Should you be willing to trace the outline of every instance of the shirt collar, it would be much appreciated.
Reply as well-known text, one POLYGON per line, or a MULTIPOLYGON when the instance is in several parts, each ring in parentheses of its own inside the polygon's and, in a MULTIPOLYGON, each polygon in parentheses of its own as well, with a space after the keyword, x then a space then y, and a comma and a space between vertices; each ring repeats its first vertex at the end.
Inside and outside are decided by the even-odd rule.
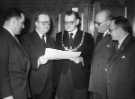
POLYGON ((11 29, 4 26, 2 27, 7 30, 14 38, 15 36, 15 35, 11 29))
POLYGON ((69 34, 73 33, 72 37, 74 38, 78 30, 77 28, 71 32, 69 32, 69 34))
POLYGON ((127 33, 120 41, 119 39, 118 48, 120 48, 122 44, 128 35, 127 33))
POLYGON ((40 31, 36 30, 37 33, 42 40, 43 35, 46 36, 43 34, 38 32, 40 31))

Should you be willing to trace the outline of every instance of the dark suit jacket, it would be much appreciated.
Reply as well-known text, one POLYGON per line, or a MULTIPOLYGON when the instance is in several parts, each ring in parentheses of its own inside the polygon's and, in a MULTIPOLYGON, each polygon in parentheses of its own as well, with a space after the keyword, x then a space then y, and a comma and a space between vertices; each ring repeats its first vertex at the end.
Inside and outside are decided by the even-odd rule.
POLYGON ((134 77, 135 73, 135 59, 134 61, 135 57, 135 38, 133 38, 133 37, 129 35, 124 41, 121 46, 120 49, 115 52, 112 57, 108 60, 107 65, 107 76, 106 74, 107 78, 107 85, 108 83, 107 90, 108 88, 107 93, 108 99, 135 99, 135 75, 134 77))
POLYGON ((37 69, 37 63, 38 59, 42 54, 43 56, 45 52, 45 48, 47 47, 52 48, 54 47, 54 43, 52 39, 48 36, 47 39, 47 43, 45 46, 44 44, 42 40, 41 40, 39 36, 36 32, 34 32, 26 34, 21 37, 21 41, 24 47, 28 53, 30 57, 31 64, 33 65, 31 65, 32 69, 31 67, 30 78, 30 86, 32 94, 35 95, 40 94, 45 87, 50 87, 48 86, 52 84, 52 67, 53 63, 52 61, 48 61, 47 64, 45 64, 41 65, 39 69, 37 69))
POLYGON ((111 57, 111 55, 112 55, 114 51, 112 40, 110 35, 106 35, 96 46, 94 52, 92 61, 92 65, 90 77, 89 86, 89 91, 99 93, 106 94, 106 87, 102 87, 105 86, 106 86, 106 74, 105 70, 106 62, 107 62, 109 57, 111 57))
POLYGON ((0 96, 1 98, 6 97, 11 95, 16 99, 27 99, 27 84, 28 73, 30 66, 29 60, 27 55, 22 47, 9 32, 1 27, 0 30, 0 63, 0 96))
MULTIPOLYGON (((107 85, 105 86, 100 86, 101 89, 106 88, 106 94, 104 94, 105 92, 105 90, 101 90, 104 92, 98 91, 100 90, 95 87, 99 87, 98 86, 96 81, 94 82, 95 84, 93 85, 95 88, 94 91, 99 93, 100 95, 100 99, 134 99, 135 97, 134 93, 135 93, 135 76, 135 60, 134 62, 135 56, 135 40, 132 36, 128 36, 124 41, 120 48, 120 49, 113 53, 114 54, 110 57, 106 63, 104 70, 106 74, 106 78, 104 82, 107 85)), ((94 77, 97 78, 97 76, 93 76, 93 78, 94 80, 94 77)))
MULTIPOLYGON (((60 66, 58 67, 57 67, 56 71, 60 71, 59 72, 60 75, 65 73, 70 69, 72 73, 72 77, 73 83, 74 88, 79 89, 89 88, 88 87, 89 72, 91 61, 91 59, 93 51, 94 45, 94 41, 91 35, 87 33, 86 34, 85 32, 84 41, 82 45, 77 51, 81 51, 82 53, 82 57, 84 58, 84 62, 85 66, 83 67, 81 63, 77 64, 69 60, 60 60, 57 66, 60 66)), ((75 36, 74 39, 73 44, 73 48, 75 48, 81 41, 83 33, 82 31, 78 31, 75 36)), ((64 50, 64 49, 62 45, 62 34, 61 32, 56 35, 56 44, 58 49, 64 50)), ((64 32, 63 37, 63 42, 65 46, 68 46, 69 42, 69 37, 67 32, 64 32)))

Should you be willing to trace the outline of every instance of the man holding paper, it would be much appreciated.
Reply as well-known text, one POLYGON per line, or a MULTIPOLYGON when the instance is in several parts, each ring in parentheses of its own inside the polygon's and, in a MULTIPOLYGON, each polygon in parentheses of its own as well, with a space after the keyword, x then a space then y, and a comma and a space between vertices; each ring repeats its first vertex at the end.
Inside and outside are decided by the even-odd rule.
POLYGON ((57 49, 62 50, 66 52, 66 51, 70 54, 66 54, 65 56, 70 58, 65 59, 65 57, 63 57, 63 60, 58 60, 57 62, 55 75, 56 81, 56 98, 59 99, 88 99, 88 89, 89 75, 91 60, 93 50, 94 46, 94 41, 91 35, 87 33, 80 30, 79 28, 80 22, 80 18, 78 13, 73 11, 67 11, 64 18, 65 24, 65 29, 64 31, 57 34, 56 37, 56 41, 57 49), (78 57, 73 57, 72 58, 73 52, 80 52, 80 55, 76 56, 78 57), (71 57, 69 57, 70 55, 71 57))
POLYGON ((49 34, 50 34, 51 24, 51 20, 49 16, 46 12, 42 11, 44 12, 37 12, 34 17, 33 19, 33 23, 31 29, 31 33, 26 33, 28 34, 23 35, 21 39, 22 43, 24 46, 30 57, 31 63, 30 81, 30 87, 32 95, 32 99, 53 99, 53 82, 52 75, 53 61, 44 60, 45 52, 46 48, 52 48, 54 47, 54 43, 52 39, 49 34))

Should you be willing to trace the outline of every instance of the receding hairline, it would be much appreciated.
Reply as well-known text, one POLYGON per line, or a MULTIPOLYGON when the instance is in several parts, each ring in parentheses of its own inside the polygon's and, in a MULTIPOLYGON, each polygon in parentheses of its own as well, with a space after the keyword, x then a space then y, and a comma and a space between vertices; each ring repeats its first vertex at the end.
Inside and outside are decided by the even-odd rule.
POLYGON ((110 10, 106 9, 102 10, 101 9, 98 13, 97 11, 97 15, 101 15, 102 14, 103 15, 104 13, 106 20, 107 18, 107 20, 112 18, 112 14, 110 10))

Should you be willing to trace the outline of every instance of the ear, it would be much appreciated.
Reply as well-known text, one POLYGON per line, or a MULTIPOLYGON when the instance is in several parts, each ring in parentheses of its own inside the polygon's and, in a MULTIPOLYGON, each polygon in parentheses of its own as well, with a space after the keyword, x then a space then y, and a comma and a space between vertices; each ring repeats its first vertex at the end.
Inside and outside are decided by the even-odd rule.
POLYGON ((38 26, 37 20, 35 23, 35 26, 38 26))
POLYGON ((76 19, 76 25, 79 25, 80 20, 78 19, 76 19))

